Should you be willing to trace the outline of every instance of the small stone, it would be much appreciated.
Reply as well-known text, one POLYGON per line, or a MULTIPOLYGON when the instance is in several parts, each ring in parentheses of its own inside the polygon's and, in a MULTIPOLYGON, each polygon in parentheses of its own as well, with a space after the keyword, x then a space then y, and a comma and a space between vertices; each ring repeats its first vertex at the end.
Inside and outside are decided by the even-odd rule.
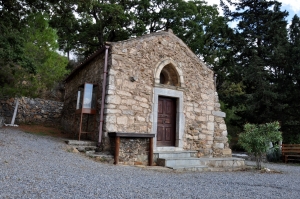
POLYGON ((231 155, 232 153, 231 149, 227 148, 229 149, 223 149, 223 155, 231 155))
POLYGON ((226 117, 226 113, 219 111, 212 111, 212 114, 215 116, 222 117, 226 117))
POLYGON ((74 147, 73 146, 72 152, 75 153, 79 153, 79 151, 74 147))
POLYGON ((197 155, 198 158, 202 157, 203 155, 204 157, 204 154, 200 152, 198 152, 197 155))
POLYGON ((143 163, 138 161, 136 161, 135 160, 134 165, 143 165, 143 163))

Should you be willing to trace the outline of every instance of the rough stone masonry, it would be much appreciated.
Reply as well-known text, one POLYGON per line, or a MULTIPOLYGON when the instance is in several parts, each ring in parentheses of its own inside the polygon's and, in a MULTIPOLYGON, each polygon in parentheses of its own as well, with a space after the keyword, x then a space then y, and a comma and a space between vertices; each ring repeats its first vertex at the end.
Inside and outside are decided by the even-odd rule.
MULTIPOLYGON (((33 99, 33 98, 22 97, 18 99, 19 101, 15 124, 40 124, 48 126, 60 126, 61 120, 61 115, 63 107, 63 102, 54 101, 50 100, 46 100, 38 98, 33 99)), ((2 123, 3 122, 7 124, 10 124, 13 116, 16 100, 17 98, 11 98, 7 99, 0 99, 0 115, 3 119, 2 123)))
MULTIPOLYGON (((170 31, 162 31, 123 41, 107 43, 109 47, 107 83, 106 89, 103 143, 105 150, 109 150, 112 145, 107 132, 153 133, 157 136, 158 118, 158 97, 163 96, 176 99, 175 143, 173 147, 157 146, 157 140, 154 141, 154 150, 194 150, 198 151, 197 157, 232 157, 228 144, 226 125, 224 121, 225 113, 221 112, 217 94, 215 88, 213 71, 198 58, 181 39, 177 37, 170 31)), ((104 60, 105 51, 100 49, 75 69, 67 79, 65 85, 66 89, 62 123, 66 130, 72 129, 76 134, 75 109, 78 86, 86 82, 98 84, 97 105, 97 110, 100 111, 104 60)), ((126 162, 140 161, 146 157, 138 158, 139 154, 146 154, 147 149, 144 144, 134 146, 139 148, 134 149, 135 153, 128 152, 133 139, 128 139, 127 144, 125 140, 121 141, 120 152, 120 159, 126 162)), ((90 138, 97 140, 98 132, 95 127, 95 134, 90 138)), ((99 125, 99 114, 96 119, 99 125)))

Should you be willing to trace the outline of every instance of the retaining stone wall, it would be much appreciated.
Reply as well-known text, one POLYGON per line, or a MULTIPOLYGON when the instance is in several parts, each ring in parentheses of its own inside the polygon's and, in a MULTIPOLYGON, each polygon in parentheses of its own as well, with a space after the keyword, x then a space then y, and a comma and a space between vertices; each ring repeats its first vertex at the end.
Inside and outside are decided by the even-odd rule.
MULTIPOLYGON (((59 102, 55 101, 40 99, 38 98, 34 99, 25 97, 21 97, 19 100, 19 104, 17 114, 15 120, 15 124, 40 124, 48 126, 60 126, 61 120, 61 115, 63 106, 63 102, 59 102)), ((17 99, 13 98, 8 99, 0 99, 0 114, 3 118, 5 124, 10 124, 13 116, 16 100, 17 99)))

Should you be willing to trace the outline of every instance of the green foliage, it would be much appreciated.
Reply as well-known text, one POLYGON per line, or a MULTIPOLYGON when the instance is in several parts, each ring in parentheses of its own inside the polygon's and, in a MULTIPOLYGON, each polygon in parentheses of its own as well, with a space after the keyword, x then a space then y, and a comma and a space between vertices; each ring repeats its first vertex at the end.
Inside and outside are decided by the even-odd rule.
POLYGON ((239 135, 239 144, 249 153, 254 155, 256 159, 257 169, 261 169, 261 163, 262 155, 266 153, 268 151, 270 142, 275 143, 282 140, 282 136, 280 130, 279 132, 280 127, 279 122, 271 122, 273 123, 260 124, 262 125, 249 124, 249 123, 244 125, 244 132, 239 135))
POLYGON ((49 26, 47 16, 46 16, 39 13, 28 16, 28 26, 26 30, 27 35, 27 40, 25 46, 26 53, 28 57, 32 60, 37 67, 36 68, 37 73, 35 77, 37 81, 35 81, 37 88, 37 93, 41 93, 45 90, 50 90, 60 81, 61 81, 68 71, 66 69, 68 62, 67 58, 60 55, 55 51, 58 49, 57 36, 56 31, 49 26))
POLYGON ((24 27, 19 27, 18 24, 13 16, 5 10, 1 10, 0 15, 1 15, 0 26, 0 90, 0 96, 13 96, 30 95, 31 91, 27 85, 21 83, 29 81, 37 70, 31 59, 26 55, 25 48, 25 44, 24 27))
POLYGON ((134 30, 132 25, 137 19, 131 11, 131 5, 136 5, 138 2, 107 0, 109 1, 96 1, 92 0, 80 1, 56 1, 52 1, 51 26, 58 30, 60 50, 68 53, 72 51, 79 55, 83 55, 86 57, 102 46, 107 41, 117 41, 127 39, 132 35, 134 30))
POLYGON ((240 119, 235 113, 236 107, 232 107, 230 110, 228 107, 228 105, 221 101, 220 102, 221 106, 221 110, 225 112, 226 113, 225 122, 227 127, 228 137, 228 143, 229 143, 231 148, 233 147, 235 148, 237 144, 237 142, 238 134, 243 130, 235 123, 240 119))
POLYGON ((67 53, 74 51, 79 56, 83 55, 85 57, 89 55, 101 46, 107 41, 118 41, 142 35, 148 32, 155 32, 171 28, 197 55, 201 56, 205 62, 217 65, 223 55, 222 47, 226 46, 228 27, 225 20, 219 14, 216 6, 208 6, 204 1, 162 0, 139 1, 135 0, 131 1, 120 1, 116 0, 96 1, 92 0, 82 1, 75 0, 71 1, 60 1, 52 0, 53 12, 51 15, 51 26, 58 30, 60 49, 67 53))
POLYGON ((290 142, 290 137, 296 137, 300 131, 300 120, 299 115, 300 107, 298 101, 300 94, 300 63, 299 59, 300 47, 300 25, 299 17, 295 15, 288 29, 286 18, 287 12, 281 10, 281 3, 274 1, 246 0, 231 1, 229 0, 222 0, 221 3, 227 20, 238 23, 232 34, 229 34, 229 40, 226 57, 220 65, 222 73, 218 73, 218 90, 220 98, 227 106, 227 109, 233 110, 238 119, 230 121, 231 125, 235 125, 241 127, 245 122, 254 123, 265 123, 273 121, 280 121, 283 138, 283 142, 290 142), (235 7, 230 11, 229 6, 235 7))
POLYGON ((283 140, 285 144, 300 144, 300 133, 296 133, 292 134, 291 133, 289 134, 284 135, 283 133, 283 140))
POLYGON ((45 9, 45 1, 42 2, 34 0, 25 0, 13 1, 0 1, 0 17, 1 15, 0 27, 0 96, 10 97, 21 96, 38 97, 40 93, 46 89, 51 89, 66 73, 65 67, 67 64, 67 59, 59 55, 56 51, 58 47, 57 42, 57 36, 55 31, 48 26, 48 21, 47 16, 37 11, 45 9))
POLYGON ((287 13, 279 10, 280 5, 277 1, 240 0, 235 3, 230 3, 237 8, 235 12, 224 12, 229 20, 236 20, 238 23, 232 36, 232 53, 229 57, 234 57, 234 70, 231 76, 236 77, 230 81, 237 83, 241 83, 244 87, 243 92, 236 104, 242 104, 246 109, 236 112, 244 120, 253 123, 267 122, 279 120, 278 115, 287 105, 280 101, 285 98, 281 90, 278 89, 281 84, 281 80, 284 76, 284 69, 286 65, 286 50, 288 46, 287 33, 286 27, 287 23, 285 19, 287 13))
POLYGON ((274 148, 270 148, 267 152, 266 156, 268 161, 271 162, 279 162, 281 159, 281 152, 279 147, 272 147, 274 148))
POLYGON ((281 88, 284 94, 285 99, 284 99, 283 103, 288 104, 285 109, 280 113, 281 117, 280 119, 283 133, 283 143, 300 143, 300 119, 299 114, 300 108, 299 104, 300 92, 300 61, 299 57, 300 51, 300 21, 299 16, 295 15, 292 20, 291 24, 289 28, 289 43, 287 64, 285 76, 281 84, 281 88))

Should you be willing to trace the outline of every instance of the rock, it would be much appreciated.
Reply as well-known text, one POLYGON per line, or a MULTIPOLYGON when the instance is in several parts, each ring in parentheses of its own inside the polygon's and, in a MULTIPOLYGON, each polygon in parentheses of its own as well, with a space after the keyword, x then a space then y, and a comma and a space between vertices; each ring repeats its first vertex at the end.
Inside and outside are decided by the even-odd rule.
POLYGON ((135 160, 134 165, 143 165, 143 163, 138 161, 136 161, 135 160))
POLYGON ((74 146, 71 152, 75 153, 79 153, 79 152, 74 146))
MULTIPOLYGON (((86 150, 85 150, 85 147, 79 147, 77 149, 79 152, 85 152, 86 150)), ((75 148, 76 149, 76 148, 75 148)))
POLYGON ((202 157, 203 155, 204 157, 204 154, 200 152, 198 152, 197 155, 198 158, 202 157))

